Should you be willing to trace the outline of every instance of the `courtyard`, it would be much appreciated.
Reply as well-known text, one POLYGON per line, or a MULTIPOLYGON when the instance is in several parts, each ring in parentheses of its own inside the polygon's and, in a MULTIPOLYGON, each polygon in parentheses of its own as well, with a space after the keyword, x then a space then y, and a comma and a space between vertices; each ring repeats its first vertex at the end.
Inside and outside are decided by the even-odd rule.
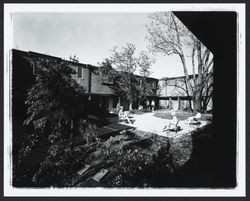
MULTIPOLYGON (((129 114, 132 118, 133 124, 129 125, 134 127, 138 130, 159 135, 160 136, 173 138, 179 137, 183 135, 188 135, 195 131, 203 128, 211 122, 209 119, 211 119, 211 115, 207 114, 203 114, 201 118, 202 119, 198 121, 202 124, 196 125, 189 125, 186 120, 193 115, 192 113, 188 112, 181 111, 181 110, 176 112, 176 115, 179 121, 178 126, 180 126, 181 130, 177 132, 163 131, 164 126, 165 126, 171 122, 171 112, 172 111, 164 109, 166 110, 161 110, 154 112, 150 112, 138 114, 129 114)), ((128 123, 122 122, 126 125, 128 123)))
MULTIPOLYGON (((77 55, 70 55, 68 60, 62 57, 41 52, 25 51, 12 49, 13 73, 13 127, 13 186, 21 187, 149 187, 211 186, 209 165, 212 136, 212 114, 207 114, 213 110, 213 53, 184 26, 172 12, 156 13, 145 13, 140 17, 152 23, 142 23, 145 37, 149 46, 145 49, 124 39, 120 47, 111 42, 103 52, 109 49, 111 53, 102 55, 98 60, 86 61, 87 55, 81 58, 77 55), (189 54, 184 54, 184 50, 188 51, 192 49, 193 53, 189 60, 198 60, 187 67, 188 62, 177 65, 179 61, 189 54), (176 68, 165 68, 165 64, 173 65, 165 61, 165 51, 172 54, 176 54, 173 62, 176 68), (188 33, 190 44, 182 43, 182 40, 175 40, 183 35, 175 31, 179 28, 181 32, 188 33), (174 41, 164 40, 166 50, 158 49, 158 42, 165 37, 174 41), (168 26, 161 26, 162 20, 169 20, 168 26), (25 77, 20 76, 22 72, 27 72, 25 77), (177 28, 171 27, 173 22, 177 28)), ((96 15, 102 18, 114 19, 107 15, 96 15)), ((98 49, 93 44, 94 52, 98 49)), ((16 15, 17 19, 23 17, 16 15)))
POLYGON ((159 110, 161 111, 132 114, 133 112, 129 115, 133 124, 131 125, 125 122, 121 122, 118 124, 130 125, 131 129, 124 131, 118 132, 107 140, 103 141, 99 147, 88 157, 88 165, 81 168, 83 172, 80 176, 75 174, 74 186, 79 187, 119 187, 123 186, 132 187, 142 187, 187 186, 195 184, 198 186, 205 186, 210 184, 210 171, 207 165, 210 161, 210 156, 206 153, 210 153, 211 137, 211 115, 203 114, 201 118, 201 123, 197 126, 188 125, 184 118, 193 115, 182 111, 176 111, 177 116, 181 119, 180 123, 181 131, 175 132, 163 132, 162 129, 170 120, 170 110, 159 110), (135 171, 134 175, 138 182, 128 176, 126 177, 128 184, 121 179, 127 171, 135 171), (155 166, 159 166, 159 174, 155 173, 155 166), (95 177, 99 174, 100 177, 98 182, 95 177), (162 149, 165 151, 163 156, 160 153, 162 149), (122 167, 124 163, 131 165, 122 167), (102 148, 108 146, 108 151, 102 148), (184 177, 180 175, 189 173, 184 177), (143 160, 139 157, 142 153, 143 160), (140 169, 137 170, 136 163, 140 169), (125 160, 120 160, 121 156, 125 160), (122 155, 116 154, 121 152, 122 155), (202 141, 202 146, 199 145, 202 141))

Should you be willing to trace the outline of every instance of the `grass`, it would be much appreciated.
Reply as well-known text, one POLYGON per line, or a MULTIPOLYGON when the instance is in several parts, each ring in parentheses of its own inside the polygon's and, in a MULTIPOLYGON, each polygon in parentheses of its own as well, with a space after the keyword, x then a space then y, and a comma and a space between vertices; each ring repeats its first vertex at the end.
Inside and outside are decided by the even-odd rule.
MULTIPOLYGON (((161 111, 157 111, 154 115, 156 117, 162 118, 165 119, 171 119, 173 118, 170 111, 166 110, 159 110, 161 111)), ((186 120, 188 117, 193 116, 194 116, 193 113, 189 112, 181 111, 176 111, 176 116, 178 119, 179 120, 186 120)), ((208 121, 206 120, 210 120, 212 119, 212 115, 210 114, 202 114, 200 119, 203 120, 208 121)))

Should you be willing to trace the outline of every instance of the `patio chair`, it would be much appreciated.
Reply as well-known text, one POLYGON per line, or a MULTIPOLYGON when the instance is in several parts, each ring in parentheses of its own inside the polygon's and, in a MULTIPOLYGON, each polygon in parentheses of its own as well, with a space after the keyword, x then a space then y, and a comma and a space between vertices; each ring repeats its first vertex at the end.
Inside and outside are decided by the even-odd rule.
POLYGON ((178 126, 179 121, 178 119, 176 123, 171 123, 171 122, 166 126, 164 127, 163 132, 169 131, 173 132, 177 132, 181 130, 182 130, 180 126, 178 126), (167 127, 169 128, 166 128, 167 127))
POLYGON ((131 120, 129 118, 129 112, 128 111, 124 111, 123 113, 123 107, 121 107, 118 113, 119 121, 125 121, 126 123, 126 121, 130 124, 132 124, 131 120))
POLYGON ((111 171, 106 169, 101 169, 100 171, 95 174, 95 175, 91 178, 97 182, 99 182, 111 171))
POLYGON ((198 120, 201 118, 201 113, 198 113, 194 116, 188 117, 186 121, 186 123, 188 123, 190 125, 198 125, 202 123, 198 120))

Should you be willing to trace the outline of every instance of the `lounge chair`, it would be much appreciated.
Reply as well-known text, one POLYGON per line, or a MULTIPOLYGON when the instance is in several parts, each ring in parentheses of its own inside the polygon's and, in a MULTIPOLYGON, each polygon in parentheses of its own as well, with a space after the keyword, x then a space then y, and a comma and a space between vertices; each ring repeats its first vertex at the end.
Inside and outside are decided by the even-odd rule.
POLYGON ((92 178, 93 179, 98 182, 99 182, 111 171, 106 169, 101 169, 100 171, 95 174, 92 178))
POLYGON ((130 124, 132 124, 131 120, 129 118, 129 112, 128 111, 124 111, 123 113, 123 108, 122 106, 118 113, 119 121, 125 121, 126 123, 126 121, 130 124))
POLYGON ((167 126, 164 127, 163 132, 169 131, 173 132, 177 132, 181 130, 182 130, 180 126, 178 126, 179 121, 178 119, 176 123, 177 124, 171 123, 167 126), (166 129, 164 128, 169 127, 166 129))
POLYGON ((194 116, 188 117, 186 121, 189 125, 199 125, 202 123, 198 120, 201 118, 201 114, 199 113, 198 113, 194 116))
POLYGON ((81 175, 85 173, 91 166, 87 164, 82 168, 82 169, 77 172, 78 175, 81 175))

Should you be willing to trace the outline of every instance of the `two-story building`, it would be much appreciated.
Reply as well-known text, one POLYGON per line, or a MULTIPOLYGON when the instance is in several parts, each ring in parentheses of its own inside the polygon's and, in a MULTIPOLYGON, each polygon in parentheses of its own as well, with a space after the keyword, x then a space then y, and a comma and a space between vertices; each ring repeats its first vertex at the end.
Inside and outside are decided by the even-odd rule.
MULTIPOLYGON (((189 88, 186 84, 185 80, 185 76, 180 76, 176 77, 165 77, 159 80, 160 89, 159 92, 159 104, 161 108, 164 108, 178 110, 188 110, 190 107, 193 108, 193 102, 192 98, 193 94, 192 89, 189 88)), ((212 97, 208 99, 207 110, 206 108, 207 111, 212 110, 212 97)), ((203 97, 207 96, 206 95, 207 90, 206 87, 203 91, 203 97)), ((193 80, 193 75, 189 75, 189 79, 190 79, 192 83, 193 80)), ((210 84, 212 81, 212 77, 209 79, 207 84, 210 84)), ((211 92, 212 88, 207 89, 211 91, 208 92, 211 92)), ((197 73, 196 76, 198 76, 197 73)))
MULTIPOLYGON (((90 114, 98 115, 114 111, 117 107, 118 103, 123 106, 125 111, 129 109, 129 102, 124 98, 120 97, 112 91, 112 86, 114 83, 114 79, 102 72, 101 67, 93 66, 93 65, 63 60, 62 58, 52 56, 29 51, 30 52, 13 49, 11 52, 10 62, 12 63, 11 68, 11 92, 12 90, 11 99, 12 115, 13 131, 13 135, 18 136, 26 135, 22 124, 26 117, 27 106, 25 104, 28 89, 34 84, 37 70, 31 63, 31 58, 48 58, 65 61, 77 72, 71 76, 83 87, 84 87, 86 92, 83 96, 79 98, 79 102, 77 106, 78 115, 82 115, 87 113, 90 114)), ((184 77, 164 78, 159 80, 151 77, 145 78, 152 88, 152 92, 145 98, 151 103, 154 99, 156 108, 160 105, 162 108, 175 109, 183 109, 188 108, 192 105, 191 94, 189 97, 182 88, 184 88, 184 77), (179 87, 176 87, 177 83, 179 87)), ((134 75, 135 84, 141 85, 143 77, 136 75, 134 75)), ((140 98, 132 104, 136 109, 140 104, 145 106, 145 99, 144 103, 140 102, 140 98)), ((210 101, 209 107, 212 108, 212 101, 210 101)))
MULTIPOLYGON (((79 106, 79 112, 86 110, 86 106, 90 113, 95 111, 97 107, 104 112, 109 112, 115 109, 118 103, 124 107, 124 110, 128 110, 129 102, 124 98, 120 97, 113 91, 111 86, 114 84, 114 80, 101 72, 100 67, 95 66, 88 64, 84 64, 65 60, 76 72, 75 74, 72 74, 72 78, 76 80, 79 84, 85 88, 86 93, 79 101, 78 108, 79 106)), ((12 52, 12 106, 13 116, 24 120, 26 112, 26 107, 24 103, 26 96, 27 91, 31 86, 34 82, 37 71, 30 61, 33 58, 45 58, 43 57, 59 60, 63 60, 62 58, 52 56, 29 51, 29 52, 13 49, 12 52)), ((147 81, 152 85, 153 91, 148 97, 149 101, 155 100, 156 103, 158 103, 157 90, 158 83, 158 79, 147 77, 147 81)), ((142 77, 137 75, 134 75, 135 79, 140 85, 142 77)), ((134 103, 134 108, 137 108, 137 103, 134 103)))

